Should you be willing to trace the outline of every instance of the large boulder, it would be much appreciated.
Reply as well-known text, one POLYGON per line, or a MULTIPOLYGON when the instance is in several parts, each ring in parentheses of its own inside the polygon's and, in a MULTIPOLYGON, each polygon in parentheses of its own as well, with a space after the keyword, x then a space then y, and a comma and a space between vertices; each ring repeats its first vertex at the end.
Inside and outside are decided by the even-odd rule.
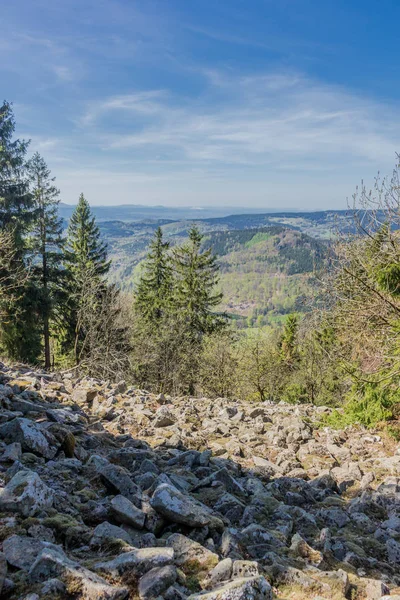
POLYGON ((49 459, 54 458, 58 447, 50 446, 49 442, 36 423, 28 419, 19 417, 7 422, 0 426, 0 439, 4 440, 7 443, 19 442, 24 451, 34 453, 49 459))
POLYGON ((29 573, 30 580, 33 582, 40 582, 57 577, 61 577, 67 581, 67 592, 70 589, 74 596, 86 600, 123 600, 128 597, 129 591, 123 587, 110 585, 106 580, 89 570, 81 566, 78 562, 71 560, 60 550, 46 548, 39 555, 31 567, 29 573))
POLYGON ((143 511, 137 508, 132 502, 122 495, 117 495, 111 501, 111 508, 114 519, 119 522, 132 526, 139 529, 143 528, 145 523, 146 515, 143 511))
POLYGON ((133 575, 137 576, 145 574, 150 570, 157 567, 161 567, 172 564, 174 556, 174 552, 172 548, 141 548, 120 554, 115 559, 98 563, 95 565, 95 569, 108 575, 115 578, 122 577, 125 575, 133 575))
POLYGON ((107 462, 104 464, 99 466, 97 470, 103 482, 109 491, 120 494, 133 502, 137 502, 141 492, 140 488, 133 482, 128 471, 124 468, 107 462))
POLYGON ((201 527, 208 525, 219 529, 223 529, 223 522, 219 518, 214 516, 206 506, 179 491, 174 487, 168 484, 160 484, 156 489, 150 502, 152 507, 160 514, 167 519, 175 523, 178 523, 192 527, 201 527))
POLYGON ((44 483, 36 472, 28 470, 21 470, 16 473, 4 488, 0 490, 0 510, 4 510, 18 513, 26 517, 33 516, 41 510, 51 507, 53 503, 54 499, 53 491, 44 483))
POLYGON ((12 566, 25 571, 29 571, 29 570, 43 549, 48 548, 53 548, 58 551, 60 548, 51 543, 30 537, 16 535, 12 535, 3 542, 3 551, 8 564, 12 566))
POLYGON ((171 411, 167 406, 163 406, 157 410, 155 418, 153 422, 153 426, 157 428, 167 427, 172 425, 176 423, 177 418, 171 411))
POLYGON ((272 600, 272 590, 270 585, 263 576, 238 579, 218 587, 211 591, 207 592, 203 592, 189 596, 188 600, 272 600))
POLYGON ((170 536, 167 541, 168 546, 171 546, 174 550, 174 561, 177 566, 192 570, 196 569, 209 570, 216 566, 219 560, 217 554, 209 550, 199 543, 181 534, 177 533, 170 536))
POLYGON ((153 568, 149 571, 140 579, 138 587, 139 597, 143 600, 152 600, 161 596, 168 588, 174 584, 177 578, 177 571, 175 567, 171 565, 153 568))
POLYGON ((121 540, 131 545, 132 540, 130 535, 123 529, 108 522, 103 522, 97 526, 94 530, 92 538, 90 542, 90 546, 102 546, 103 544, 111 542, 117 540, 121 540))

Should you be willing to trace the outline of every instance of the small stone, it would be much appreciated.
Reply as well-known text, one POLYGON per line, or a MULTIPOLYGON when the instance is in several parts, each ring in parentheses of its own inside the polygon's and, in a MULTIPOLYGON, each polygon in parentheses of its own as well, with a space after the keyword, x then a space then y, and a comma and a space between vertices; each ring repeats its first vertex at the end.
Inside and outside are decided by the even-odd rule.
POLYGON ((233 563, 232 574, 232 578, 235 579, 247 577, 254 577, 259 575, 259 570, 257 561, 239 560, 235 560, 233 563))

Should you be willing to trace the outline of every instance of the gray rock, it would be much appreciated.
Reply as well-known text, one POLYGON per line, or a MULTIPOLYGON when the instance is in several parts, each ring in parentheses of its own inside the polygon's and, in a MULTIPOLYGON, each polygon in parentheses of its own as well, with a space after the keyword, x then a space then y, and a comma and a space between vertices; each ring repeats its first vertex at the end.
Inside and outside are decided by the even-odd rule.
POLYGON ((156 488, 150 503, 155 510, 164 517, 173 522, 183 524, 192 527, 201 527, 208 525, 218 528, 223 528, 223 522, 217 517, 213 516, 211 512, 206 506, 194 501, 191 497, 185 495, 172 486, 167 484, 163 484, 156 488))
POLYGON ((4 553, 0 552, 0 594, 5 586, 7 571, 7 562, 4 553))
POLYGON ((27 452, 31 452, 49 459, 56 455, 57 447, 51 447, 48 441, 38 426, 32 421, 25 418, 16 418, 0 426, 0 438, 9 443, 17 442, 21 444, 22 449, 27 452))
POLYGON ((33 516, 41 510, 52 507, 54 499, 53 491, 44 483, 36 472, 28 470, 21 470, 16 473, 5 487, 0 492, 0 510, 6 510, 19 513, 26 517, 33 516))
POLYGON ((216 588, 209 592, 203 592, 189 596, 188 600, 272 600, 272 590, 270 585, 263 576, 259 577, 238 579, 216 588))
POLYGON ((181 534, 177 533, 170 536, 167 540, 168 546, 172 547, 174 551, 174 563, 180 567, 189 567, 192 565, 197 565, 201 568, 209 570, 213 568, 217 564, 219 559, 217 554, 209 550, 199 543, 181 534))
POLYGON ((63 582, 56 578, 52 578, 44 583, 41 589, 41 593, 44 595, 48 595, 56 597, 59 595, 65 595, 66 591, 66 587, 63 582))
POLYGON ((209 573, 207 579, 207 588, 214 588, 218 584, 222 582, 228 581, 231 579, 233 564, 232 558, 226 558, 219 562, 209 573))
POLYGON ((103 522, 96 527, 89 545, 94 546, 100 546, 104 544, 113 540, 122 540, 131 545, 132 541, 131 536, 122 528, 111 524, 107 522, 103 522))
POLYGON ((177 578, 177 571, 175 567, 171 565, 153 568, 149 571, 140 579, 138 587, 139 597, 143 600, 152 600, 163 594, 168 588, 174 584, 177 578))
POLYGON ((380 600, 382 596, 386 594, 390 594, 389 588, 382 582, 378 580, 370 579, 367 582, 365 590, 366 600, 380 600))
POLYGON ((166 566, 172 564, 174 556, 174 552, 172 548, 142 548, 123 553, 111 561, 100 562, 95 565, 95 569, 117 578, 126 575, 143 575, 153 568, 166 566))
POLYGON ((3 542, 3 551, 7 561, 12 566, 29 572, 29 570, 42 550, 47 547, 54 547, 56 550, 60 548, 53 544, 33 538, 16 535, 12 535, 3 542))
POLYGON ((139 529, 143 528, 145 523, 146 515, 143 511, 139 510, 133 503, 124 496, 118 495, 111 500, 111 507, 112 513, 116 521, 127 524, 139 529))
POLYGON ((257 561, 239 560, 235 560, 233 563, 232 574, 232 578, 235 579, 249 577, 255 577, 259 575, 259 570, 257 561))
POLYGON ((108 464, 100 465, 97 469, 104 483, 109 490, 114 493, 119 493, 135 503, 141 494, 141 490, 132 480, 127 470, 120 466, 107 463, 108 464))
POLYGON ((395 540, 391 538, 386 541, 386 546, 388 557, 389 563, 397 565, 400 565, 400 543, 395 540))
POLYGON ((19 442, 15 442, 8 445, 7 446, 2 456, 1 457, 1 461, 4 462, 14 462, 21 459, 22 452, 21 445, 19 442))
POLYGON ((177 419, 175 416, 167 406, 163 406, 157 410, 155 418, 153 422, 153 426, 157 428, 167 427, 176 423, 177 419))
POLYGON ((330 509, 324 509, 320 510, 318 514, 320 519, 325 525, 334 527, 341 528, 348 524, 350 521, 349 517, 345 511, 339 508, 332 508, 330 509))
POLYGON ((89 570, 81 566, 78 562, 68 559, 62 551, 48 548, 42 551, 32 566, 29 572, 29 577, 32 582, 39 582, 58 577, 66 578, 73 587, 77 586, 80 591, 81 597, 87 600, 123 600, 128 597, 129 592, 126 588, 110 585, 106 580, 89 570))

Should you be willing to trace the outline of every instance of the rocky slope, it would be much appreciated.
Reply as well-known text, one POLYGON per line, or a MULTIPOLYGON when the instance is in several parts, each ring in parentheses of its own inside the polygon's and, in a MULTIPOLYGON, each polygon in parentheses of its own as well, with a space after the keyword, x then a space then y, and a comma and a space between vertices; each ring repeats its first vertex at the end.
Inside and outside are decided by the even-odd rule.
POLYGON ((33 600, 63 598, 97 600, 118 600, 128 598, 167 600, 266 600, 274 598, 326 600, 400 598, 400 529, 400 450, 396 445, 360 428, 337 432, 320 427, 321 414, 329 409, 302 406, 251 404, 221 400, 158 397, 141 390, 89 380, 75 380, 69 375, 34 373, 23 367, 10 368, 0 364, 0 541, 0 583, 2 598, 33 600))

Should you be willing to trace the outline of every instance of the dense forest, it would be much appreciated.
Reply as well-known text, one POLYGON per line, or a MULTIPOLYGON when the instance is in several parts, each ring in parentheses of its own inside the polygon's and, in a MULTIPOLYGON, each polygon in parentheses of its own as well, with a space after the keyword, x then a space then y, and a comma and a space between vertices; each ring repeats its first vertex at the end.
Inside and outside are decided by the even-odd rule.
MULTIPOLYGON (((399 411, 400 345, 400 187, 398 166, 390 179, 377 180, 373 192, 359 187, 345 225, 339 229, 333 247, 287 225, 268 223, 258 228, 202 233, 196 225, 189 226, 186 238, 173 245, 158 224, 147 223, 152 239, 148 248, 146 237, 137 242, 145 256, 132 292, 121 291, 109 278, 111 263, 103 236, 83 193, 66 227, 59 214, 60 193, 44 159, 37 153, 28 158, 29 143, 15 138, 15 123, 11 104, 4 102, 0 109, 0 351, 5 358, 42 366, 46 369, 75 369, 77 373, 116 380, 122 377, 155 392, 280 401, 326 404, 340 408, 329 417, 331 424, 361 423, 369 425, 387 421, 394 435, 399 433, 395 426, 399 411), (236 318, 246 298, 249 330, 241 331, 236 318), (272 328, 270 315, 280 315, 272 328)), ((125 224, 128 238, 135 229, 135 224, 125 224)))

